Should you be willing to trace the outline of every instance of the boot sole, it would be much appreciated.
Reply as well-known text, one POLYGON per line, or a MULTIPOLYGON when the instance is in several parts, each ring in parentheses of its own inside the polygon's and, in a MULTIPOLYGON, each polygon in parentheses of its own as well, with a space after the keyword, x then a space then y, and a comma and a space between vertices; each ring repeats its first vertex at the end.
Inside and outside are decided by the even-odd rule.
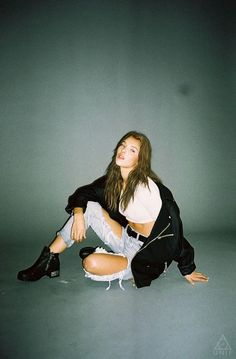
POLYGON ((17 277, 18 280, 30 282, 36 281, 41 279, 42 277, 47 276, 50 278, 52 278, 59 277, 60 275, 60 271, 56 270, 57 271, 53 271, 49 273, 47 273, 39 277, 35 278, 36 277, 30 278, 29 278, 22 276, 18 274, 17 277))

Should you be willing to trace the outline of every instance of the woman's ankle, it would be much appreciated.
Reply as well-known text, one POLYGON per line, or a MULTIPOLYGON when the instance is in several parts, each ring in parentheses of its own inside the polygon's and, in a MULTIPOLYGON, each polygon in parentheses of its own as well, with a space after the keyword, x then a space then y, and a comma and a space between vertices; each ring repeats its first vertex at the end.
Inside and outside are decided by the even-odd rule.
POLYGON ((62 237, 59 234, 49 246, 49 248, 50 252, 56 254, 56 253, 59 254, 63 252, 67 247, 67 246, 64 241, 62 237))

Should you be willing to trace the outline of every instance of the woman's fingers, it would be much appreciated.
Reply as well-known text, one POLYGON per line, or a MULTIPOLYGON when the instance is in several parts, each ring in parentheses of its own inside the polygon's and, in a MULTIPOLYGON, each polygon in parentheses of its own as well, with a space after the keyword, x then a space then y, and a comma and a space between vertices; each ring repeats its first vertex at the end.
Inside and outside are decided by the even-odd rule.
POLYGON ((72 240, 77 241, 75 242, 80 242, 86 238, 86 231, 84 227, 85 226, 81 226, 79 225, 78 227, 77 223, 74 223, 72 226, 71 232, 71 236, 72 240))
POLYGON ((82 242, 86 237, 86 231, 84 217, 83 215, 74 215, 74 221, 72 225, 71 232, 71 239, 74 241, 78 242, 82 242))
POLYGON ((201 281, 208 281, 209 277, 203 274, 204 273, 195 272, 194 279, 194 280, 201 281))
POLYGON ((80 242, 86 238, 86 236, 85 231, 80 231, 82 232, 78 232, 76 233, 71 235, 73 236, 72 239, 78 242, 80 242))

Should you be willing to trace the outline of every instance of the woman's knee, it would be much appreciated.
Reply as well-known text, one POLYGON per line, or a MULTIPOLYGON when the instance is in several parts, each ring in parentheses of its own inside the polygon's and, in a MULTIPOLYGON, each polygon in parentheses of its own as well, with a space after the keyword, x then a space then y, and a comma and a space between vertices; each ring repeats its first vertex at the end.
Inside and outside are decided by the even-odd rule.
POLYGON ((96 272, 98 265, 96 257, 96 255, 92 254, 89 255, 85 258, 84 258, 82 263, 84 268, 87 272, 93 273, 97 273, 96 272))
POLYGON ((127 269, 129 263, 128 258, 122 255, 115 254, 93 253, 85 258, 83 261, 83 266, 85 270, 86 271, 92 274, 101 275, 109 275, 127 269))

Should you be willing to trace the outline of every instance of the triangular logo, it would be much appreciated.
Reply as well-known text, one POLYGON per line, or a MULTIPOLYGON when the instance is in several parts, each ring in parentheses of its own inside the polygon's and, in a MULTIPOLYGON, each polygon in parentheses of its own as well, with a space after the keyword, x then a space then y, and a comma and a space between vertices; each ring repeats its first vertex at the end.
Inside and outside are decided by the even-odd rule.
POLYGON ((216 345, 214 349, 214 354, 217 355, 230 355, 232 350, 229 344, 224 335, 221 335, 221 336, 216 345))

